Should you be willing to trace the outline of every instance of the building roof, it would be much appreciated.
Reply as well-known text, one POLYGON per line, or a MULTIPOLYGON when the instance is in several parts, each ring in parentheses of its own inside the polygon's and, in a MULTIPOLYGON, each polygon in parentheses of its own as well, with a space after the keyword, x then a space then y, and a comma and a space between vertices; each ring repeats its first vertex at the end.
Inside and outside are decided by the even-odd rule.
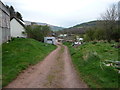
POLYGON ((0 9, 9 16, 10 16, 10 12, 9 11, 6 7, 1 0, 0 1, 0 9))
POLYGON ((47 36, 49 37, 43 37, 46 38, 54 38, 56 37, 51 37, 47 36))
POLYGON ((15 17, 13 17, 10 21, 14 19, 16 19, 19 23, 20 24, 24 27, 25 27, 24 22, 20 20, 15 17))

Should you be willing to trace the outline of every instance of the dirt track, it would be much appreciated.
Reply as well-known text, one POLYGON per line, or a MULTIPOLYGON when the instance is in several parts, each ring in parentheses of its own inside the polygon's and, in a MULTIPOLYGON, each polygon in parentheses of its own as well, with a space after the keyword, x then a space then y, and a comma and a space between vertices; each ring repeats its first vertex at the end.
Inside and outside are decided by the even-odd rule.
POLYGON ((87 88, 87 85, 81 80, 80 79, 75 70, 71 62, 71 58, 69 54, 68 49, 67 47, 59 44, 57 49, 52 52, 41 62, 36 65, 30 67, 26 70, 22 71, 24 72, 22 73, 12 82, 7 86, 5 87, 8 88, 87 88))

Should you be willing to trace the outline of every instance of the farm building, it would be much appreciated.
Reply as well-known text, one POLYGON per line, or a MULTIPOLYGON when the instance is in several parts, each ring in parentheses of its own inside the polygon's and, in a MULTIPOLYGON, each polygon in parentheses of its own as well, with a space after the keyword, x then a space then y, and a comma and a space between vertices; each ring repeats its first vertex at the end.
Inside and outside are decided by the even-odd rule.
POLYGON ((44 37, 44 43, 52 44, 56 45, 56 38, 54 37, 44 37))
POLYGON ((9 40, 10 40, 11 36, 10 31, 10 14, 8 10, 4 4, 0 1, 0 44, 1 44, 9 40))
POLYGON ((27 36, 25 33, 24 22, 16 18, 12 18, 10 22, 11 33, 11 37, 21 37, 26 38, 27 36))

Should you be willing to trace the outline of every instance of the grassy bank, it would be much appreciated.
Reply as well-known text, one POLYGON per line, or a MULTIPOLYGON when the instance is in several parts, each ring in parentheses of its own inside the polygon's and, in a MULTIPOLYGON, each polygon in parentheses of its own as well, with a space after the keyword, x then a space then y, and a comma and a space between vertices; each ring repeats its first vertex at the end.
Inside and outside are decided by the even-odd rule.
POLYGON ((107 60, 118 61, 119 57, 118 59, 118 52, 119 50, 113 46, 117 43, 111 43, 113 44, 101 42, 96 43, 92 42, 88 42, 90 43, 87 43, 76 48, 73 48, 71 45, 71 43, 65 43, 69 48, 72 58, 72 60, 76 69, 77 69, 79 73, 80 71, 80 75, 83 79, 88 85, 89 87, 94 88, 118 88, 119 85, 118 85, 120 82, 118 81, 120 81, 118 77, 120 76, 120 74, 118 74, 118 72, 114 67, 110 66, 103 65, 105 64, 103 63, 107 60))
POLYGON ((17 38, 15 39, 9 43, 4 43, 2 46, 3 51, 2 52, 3 55, 2 60, 2 70, 3 70, 2 74, 3 86, 5 86, 14 79, 15 79, 18 74, 23 70, 27 68, 28 66, 33 65, 44 59, 44 57, 48 55, 50 52, 56 48, 56 46, 42 43, 32 39, 23 39, 19 38, 17 39, 17 38))
POLYGON ((0 45, 0 90, 2 87, 2 45, 0 45))

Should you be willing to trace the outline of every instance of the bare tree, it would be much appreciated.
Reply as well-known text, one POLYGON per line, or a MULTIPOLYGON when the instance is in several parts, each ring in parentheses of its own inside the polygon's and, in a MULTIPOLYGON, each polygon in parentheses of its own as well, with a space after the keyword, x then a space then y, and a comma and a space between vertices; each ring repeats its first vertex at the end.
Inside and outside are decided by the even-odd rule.
POLYGON ((107 12, 101 15, 101 16, 103 20, 116 21, 118 17, 118 12, 117 5, 113 4, 113 5, 105 11, 107 12))
POLYGON ((117 30, 117 24, 118 16, 118 12, 117 5, 113 4, 110 8, 107 9, 105 13, 101 15, 101 19, 103 22, 102 27, 105 31, 106 38, 109 42, 110 41, 115 38, 113 37, 115 36, 112 36, 116 34, 113 32, 117 32, 114 30, 117 30))

